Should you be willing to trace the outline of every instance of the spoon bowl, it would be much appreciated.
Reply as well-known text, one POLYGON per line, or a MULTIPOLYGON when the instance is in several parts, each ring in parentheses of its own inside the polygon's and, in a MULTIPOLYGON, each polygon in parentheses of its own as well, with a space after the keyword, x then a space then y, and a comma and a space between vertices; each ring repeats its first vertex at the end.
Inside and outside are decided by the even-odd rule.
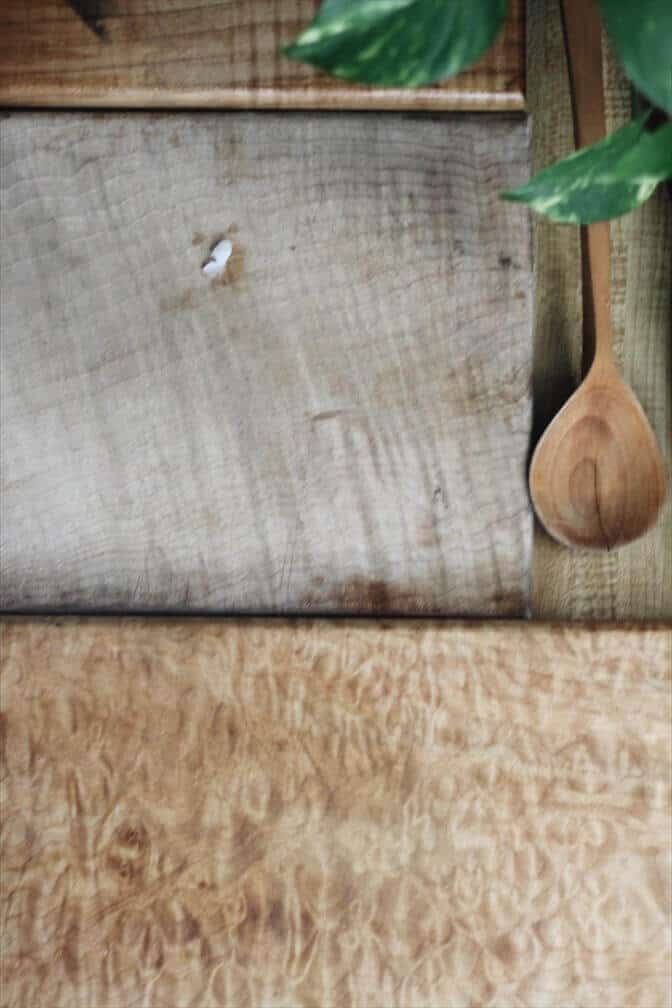
POLYGON ((550 535, 567 546, 588 549, 610 549, 632 542, 653 527, 665 497, 666 487, 664 465, 652 430, 638 401, 614 368, 592 371, 551 423, 537 445, 530 468, 530 489, 537 516, 550 535))

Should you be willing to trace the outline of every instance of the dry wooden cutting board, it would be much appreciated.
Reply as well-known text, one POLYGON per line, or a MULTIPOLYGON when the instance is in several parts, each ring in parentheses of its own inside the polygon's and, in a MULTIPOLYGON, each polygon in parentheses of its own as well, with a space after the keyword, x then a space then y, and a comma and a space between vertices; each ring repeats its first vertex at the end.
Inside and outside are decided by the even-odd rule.
POLYGON ((512 116, 448 117, 258 114, 13 113, 1 122, 3 244, 0 252, 3 304, 1 428, 3 574, 0 601, 5 607, 157 608, 418 613, 521 614, 528 608, 531 524, 525 474, 530 422, 531 272, 528 213, 498 197, 528 173, 527 123, 512 116), (211 282, 200 272, 211 246, 226 235, 235 248, 223 282, 211 282))
POLYGON ((329 623, 6 620, 2 629, 2 1001, 9 1006, 240 1008, 259 1005, 455 1008, 668 1008, 670 974, 670 836, 672 628, 668 627, 329 623))
POLYGON ((279 52, 310 22, 318 5, 314 0, 144 0, 4 0, 0 8, 0 104, 33 105, 191 106, 348 108, 519 109, 523 107, 524 57, 523 0, 512 0, 509 18, 498 40, 477 65, 439 86, 413 90, 357 88, 285 59, 279 52))

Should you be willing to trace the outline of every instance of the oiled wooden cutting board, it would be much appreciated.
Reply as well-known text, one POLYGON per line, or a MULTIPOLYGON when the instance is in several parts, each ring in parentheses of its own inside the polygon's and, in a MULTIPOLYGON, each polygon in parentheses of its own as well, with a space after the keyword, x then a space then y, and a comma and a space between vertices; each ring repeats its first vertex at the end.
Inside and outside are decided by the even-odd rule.
POLYGON ((2 937, 3 1003, 14 1008, 61 1005, 71 1008, 306 1006, 477 1008, 668 1008, 670 969, 670 835, 672 630, 668 627, 326 623, 8 620, 2 629, 2 937))
POLYGON ((519 614, 527 609, 532 524, 525 475, 530 423, 531 273, 528 213, 499 199, 499 192, 524 178, 528 169, 528 126, 519 118, 256 114, 11 113, 1 121, 3 243, 0 252, 2 299, 0 430, 3 574, 0 601, 5 606, 519 614), (235 248, 223 282, 211 282, 200 271, 213 243, 229 236, 235 248))
POLYGON ((0 104, 37 105, 187 106, 350 108, 519 109, 523 107, 524 57, 523 0, 512 0, 509 19, 497 42, 478 64, 441 85, 412 91, 351 86, 284 58, 280 52, 310 22, 318 5, 312 0, 156 0, 4 0, 0 8, 0 104))

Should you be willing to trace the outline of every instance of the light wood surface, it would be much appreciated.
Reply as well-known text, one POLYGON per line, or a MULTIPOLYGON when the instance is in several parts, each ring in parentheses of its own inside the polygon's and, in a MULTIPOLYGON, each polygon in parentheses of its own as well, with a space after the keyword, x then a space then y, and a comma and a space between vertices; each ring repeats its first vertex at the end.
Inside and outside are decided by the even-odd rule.
MULTIPOLYGON (((648 416, 665 458, 669 483, 672 437, 672 205, 663 187, 638 211, 611 224, 612 329, 617 362, 648 416)), ((656 527, 640 541, 604 555, 583 551, 576 553, 552 541, 540 527, 535 533, 532 614, 541 618, 672 619, 672 502, 670 492, 656 527)), ((534 229, 536 288, 534 390, 535 432, 538 437, 575 388, 581 376, 582 355, 581 264, 578 228, 561 227, 535 216, 534 229)), ((558 0, 531 0, 528 9, 528 51, 529 105, 533 121, 533 159, 536 170, 573 150, 572 116, 568 75, 558 0)), ((607 126, 610 130, 623 123, 629 114, 629 92, 610 52, 605 48, 607 126)))
MULTIPOLYGON (((624 383, 614 358, 611 321, 610 222, 600 221, 581 229, 583 280, 583 339, 590 340, 592 356, 587 376, 546 429, 535 449, 530 468, 530 490, 537 516, 549 535, 570 548, 609 549, 632 542, 643 535, 656 523, 665 494, 665 471, 653 432, 631 389, 624 383)), ((606 132, 602 50, 602 29, 597 0, 563 0, 563 17, 571 84, 576 144, 582 148, 604 139, 606 132)))
POLYGON ((528 132, 524 120, 506 116, 418 118, 268 114, 15 113, 2 120, 3 310, 1 422, 3 605, 103 608, 523 614, 528 606, 531 524, 525 474, 530 422, 531 274, 528 214, 497 196, 528 173, 528 132), (213 244, 224 236, 234 244, 223 282, 209 281, 200 270, 213 244))
POLYGON ((512 0, 510 17, 497 42, 478 64, 438 86, 414 90, 368 88, 345 84, 281 56, 280 51, 310 22, 318 5, 314 0, 146 0, 4 0, 0 8, 0 105, 142 106, 335 108, 520 109, 524 104, 524 33, 523 0, 512 0))
POLYGON ((206 1008, 293 1005, 452 1008, 558 1008, 668 1008, 670 967, 671 628, 338 623, 7 620, 1 637, 3 725, 3 1003, 13 1008, 187 1005, 206 1008))

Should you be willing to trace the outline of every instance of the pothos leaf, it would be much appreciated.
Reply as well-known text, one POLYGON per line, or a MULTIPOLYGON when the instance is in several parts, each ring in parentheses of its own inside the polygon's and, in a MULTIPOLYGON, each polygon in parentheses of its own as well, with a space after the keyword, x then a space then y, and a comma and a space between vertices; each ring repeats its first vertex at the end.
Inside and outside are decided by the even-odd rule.
POLYGON ((635 208, 649 198, 659 182, 672 177, 672 122, 654 132, 645 132, 645 116, 623 127, 605 139, 574 154, 541 171, 523 186, 503 194, 506 199, 527 203, 535 210, 558 222, 586 224, 619 216, 635 208))
POLYGON ((629 78, 652 103, 672 114, 672 0, 600 0, 600 7, 607 30, 621 62, 629 78))
POLYGON ((338 77, 366 83, 410 88, 434 82, 457 73, 478 59, 494 40, 506 16, 508 0, 324 0, 314 21, 284 53, 291 58, 312 64, 338 77))

